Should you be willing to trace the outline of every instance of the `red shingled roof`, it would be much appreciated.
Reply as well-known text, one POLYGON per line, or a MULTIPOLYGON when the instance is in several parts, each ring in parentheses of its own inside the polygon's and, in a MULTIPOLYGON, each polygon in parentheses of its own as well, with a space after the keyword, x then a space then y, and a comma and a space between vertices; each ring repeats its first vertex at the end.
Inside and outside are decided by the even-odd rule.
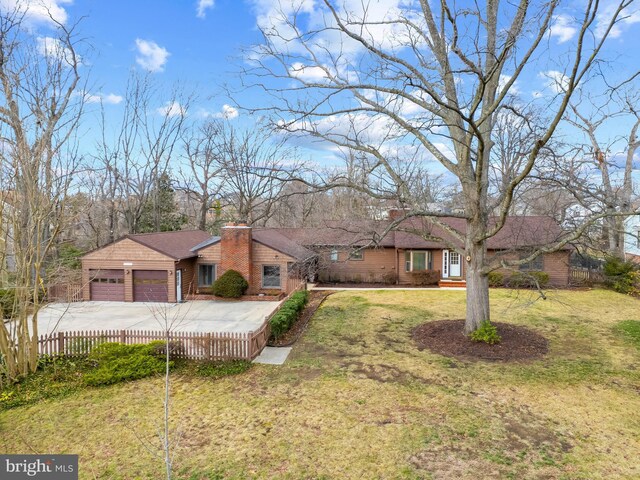
POLYGON ((316 256, 316 254, 295 241, 282 234, 279 229, 267 228, 261 228, 259 229, 254 229, 252 233, 253 240, 287 255, 301 261, 309 259, 316 256))
POLYGON ((370 221, 358 221, 342 222, 334 221, 332 222, 326 222, 323 227, 303 228, 278 228, 277 231, 283 235, 299 244, 309 246, 362 246, 367 245, 374 241, 378 247, 394 247, 394 231, 391 232, 383 238, 379 238, 389 223, 370 221))
MULTIPOLYGON (((375 241, 378 246, 408 249, 429 249, 446 248, 448 243, 462 248, 463 243, 427 218, 413 218, 402 223, 396 231, 389 232, 383 239, 379 238, 389 223, 369 221, 337 222, 326 222, 325 227, 305 228, 287 228, 275 229, 280 233, 299 244, 309 246, 363 246, 375 241), (418 234, 423 231, 437 238, 427 240, 418 234)), ((506 249, 534 247, 549 244, 559 239, 564 232, 553 218, 540 216, 514 216, 507 218, 504 227, 493 237, 488 240, 488 249, 506 249)), ((454 217, 443 217, 438 219, 463 235, 466 231, 466 220, 454 217)), ((490 224, 495 225, 495 219, 490 219, 490 224)))
POLYGON ((126 235, 126 237, 161 253, 178 260, 197 256, 197 253, 191 251, 191 248, 211 237, 209 233, 199 230, 187 230, 181 231, 126 235))
MULTIPOLYGON (((549 217, 537 216, 513 216, 507 217, 503 227, 496 235, 488 239, 486 248, 497 250, 502 249, 529 248, 547 245, 559 240, 562 236, 563 230, 555 220, 549 217)), ((402 223, 396 233, 395 240, 395 247, 404 249, 429 248, 440 248, 444 246, 442 241, 426 239, 412 232, 414 230, 418 232, 422 231, 449 242, 455 246, 462 247, 463 243, 441 227, 425 218, 415 218, 402 223)), ((466 220, 452 217, 444 217, 439 220, 464 235, 466 231, 466 220)), ((496 219, 492 217, 489 221, 490 226, 495 225, 496 219)))

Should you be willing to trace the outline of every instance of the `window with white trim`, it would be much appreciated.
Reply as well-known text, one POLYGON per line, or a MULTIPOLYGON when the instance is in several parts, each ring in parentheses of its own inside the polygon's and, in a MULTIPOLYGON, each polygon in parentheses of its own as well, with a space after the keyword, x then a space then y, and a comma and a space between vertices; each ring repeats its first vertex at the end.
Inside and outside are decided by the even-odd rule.
POLYGON ((262 265, 262 287, 267 288, 280 288, 281 286, 280 265, 262 265))
POLYGON ((333 262, 337 262, 338 260, 338 250, 335 249, 330 252, 330 261, 333 262))
POLYGON ((432 252, 427 250, 428 251, 405 251, 405 272, 416 271, 423 271, 432 269, 432 252))

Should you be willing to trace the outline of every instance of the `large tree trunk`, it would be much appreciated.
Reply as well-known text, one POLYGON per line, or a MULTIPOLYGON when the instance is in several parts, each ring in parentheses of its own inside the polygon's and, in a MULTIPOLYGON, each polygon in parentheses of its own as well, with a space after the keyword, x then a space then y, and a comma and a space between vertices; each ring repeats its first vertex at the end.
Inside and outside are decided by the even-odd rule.
POLYGON ((485 260, 487 252, 486 247, 486 241, 475 242, 473 232, 478 230, 482 226, 478 225, 472 226, 469 220, 466 239, 464 264, 466 268, 466 282, 467 286, 466 297, 467 302, 465 328, 465 334, 468 334, 478 329, 482 322, 490 320, 490 314, 488 280, 488 275, 484 272, 485 260))
POLYGON ((203 231, 206 231, 207 221, 207 215, 209 207, 208 202, 207 200, 203 199, 201 202, 200 210, 199 215, 199 219, 198 228, 203 231))
MULTIPOLYGON (((618 258, 624 258, 624 221, 622 216, 610 216, 605 220, 608 246, 607 247, 607 253, 612 256, 618 258)), ((616 213, 613 210, 609 212, 612 215, 616 213)))

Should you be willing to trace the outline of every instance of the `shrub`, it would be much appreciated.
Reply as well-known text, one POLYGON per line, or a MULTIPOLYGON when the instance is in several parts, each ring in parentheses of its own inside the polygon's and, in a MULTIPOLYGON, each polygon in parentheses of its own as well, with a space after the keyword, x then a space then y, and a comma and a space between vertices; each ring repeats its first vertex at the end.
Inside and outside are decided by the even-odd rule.
MULTIPOLYGON (((545 288, 549 283, 550 278, 548 273, 541 271, 531 271, 533 272, 529 272, 529 276, 534 277, 532 278, 536 281, 540 288, 545 288)), ((532 288, 536 286, 534 282, 532 286, 532 288)))
POLYGON ((470 334, 470 338, 474 341, 479 342, 483 342, 491 345, 499 343, 501 340, 501 336, 498 334, 496 326, 489 321, 485 319, 481 324, 479 328, 470 334))
POLYGON ((500 272, 494 271, 495 272, 490 272, 488 275, 488 281, 489 287, 500 287, 504 286, 505 282, 505 276, 504 274, 500 272))
POLYGON ((424 270, 422 271, 414 271, 410 272, 411 280, 412 285, 424 286, 429 285, 434 285, 439 283, 440 277, 440 270, 424 270))
POLYGON ((546 272, 538 271, 531 271, 527 272, 517 272, 511 275, 505 284, 511 288, 537 288, 537 286, 544 288, 549 284, 549 276, 546 272))
POLYGON ((34 403, 45 399, 62 397, 80 390, 85 387, 83 376, 83 372, 89 371, 91 367, 85 358, 71 358, 46 356, 39 359, 37 371, 22 378, 17 382, 4 383, 0 389, 0 411, 34 403))
POLYGON ((395 284, 396 280, 396 276, 394 272, 387 272, 382 275, 382 280, 384 284, 395 284))
MULTIPOLYGON (((166 349, 167 341, 158 340, 157 341, 153 341, 148 344, 151 349, 151 354, 159 357, 166 358, 166 349)), ((170 357, 173 357, 185 353, 185 348, 183 342, 179 340, 173 340, 168 342, 169 352, 170 357)))
POLYGON ((140 344, 128 345, 110 342, 98 345, 89 353, 88 360, 95 367, 84 376, 85 384, 93 386, 108 385, 124 381, 138 379, 162 373, 166 367, 164 360, 158 354, 159 348, 164 349, 164 342, 160 341, 147 344, 140 344))
POLYGON ((226 298, 239 298, 245 293, 248 287, 248 282, 244 279, 240 273, 235 270, 228 270, 212 284, 212 291, 213 295, 226 298))
POLYGON ((299 314, 304 308, 308 300, 308 291, 305 290, 294 293, 270 319, 271 335, 273 338, 277 338, 287 332, 295 322, 299 314))
POLYGON ((640 294, 640 271, 637 264, 614 257, 608 257, 603 267, 603 271, 605 278, 605 285, 619 293, 636 295, 640 294))

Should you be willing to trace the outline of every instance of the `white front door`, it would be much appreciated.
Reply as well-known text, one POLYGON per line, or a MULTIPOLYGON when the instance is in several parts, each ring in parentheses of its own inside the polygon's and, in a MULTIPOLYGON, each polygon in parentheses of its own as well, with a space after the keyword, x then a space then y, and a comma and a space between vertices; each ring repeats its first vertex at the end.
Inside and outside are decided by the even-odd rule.
POLYGON ((176 299, 178 303, 183 301, 182 300, 182 270, 178 269, 177 271, 176 269, 176 299))
POLYGON ((460 255, 458 252, 447 250, 443 250, 443 263, 442 276, 443 278, 456 277, 461 277, 461 262, 460 255))
POLYGON ((458 252, 450 251, 449 256, 449 277, 461 277, 461 268, 460 255, 458 252))

